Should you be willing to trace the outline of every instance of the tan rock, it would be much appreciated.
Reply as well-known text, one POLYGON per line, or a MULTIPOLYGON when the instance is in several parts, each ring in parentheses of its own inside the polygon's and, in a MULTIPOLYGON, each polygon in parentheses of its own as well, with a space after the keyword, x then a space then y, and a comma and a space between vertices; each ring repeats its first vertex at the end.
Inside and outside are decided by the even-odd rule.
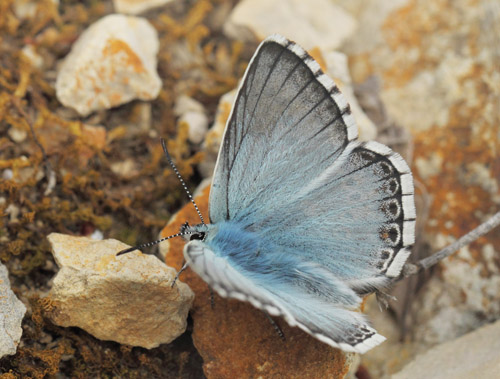
POLYGON ((202 142, 207 132, 208 126, 208 119, 203 105, 199 102, 187 96, 183 95, 177 99, 174 110, 175 115, 179 117, 178 123, 186 123, 188 126, 188 138, 190 142, 197 144, 202 142))
MULTIPOLYGON (((414 249, 414 256, 420 252, 426 254, 437 251, 479 225, 500 209, 498 158, 500 139, 499 131, 500 119, 498 110, 500 87, 498 64, 498 37, 500 33, 500 8, 498 2, 489 1, 473 4, 466 0, 447 2, 428 0, 418 1, 398 0, 390 2, 366 0, 363 7, 357 8, 359 29, 345 45, 354 81, 361 82, 374 75, 381 84, 381 96, 390 119, 408 130, 412 135, 414 164, 413 173, 420 192, 433 200, 428 209, 417 209, 417 222, 420 218, 426 226, 416 246, 428 244, 429 248, 414 249)), ((492 231, 450 258, 443 260, 428 283, 420 291, 411 308, 404 310, 407 335, 412 337, 415 352, 423 352, 434 346, 457 338, 480 327, 484 324, 500 318, 500 263, 497 257, 500 251, 500 232, 492 231)), ((363 362, 368 369, 386 366, 385 372, 391 373, 392 363, 388 361, 389 352, 369 366, 363 362)), ((403 297, 399 296, 398 304, 410 304, 403 297)), ((401 356, 410 354, 401 349, 401 356)))
POLYGON ((129 246, 119 241, 110 239, 99 241, 84 237, 77 237, 53 233, 47 237, 52 246, 54 258, 60 269, 53 282, 49 297, 55 309, 48 314, 55 324, 62 326, 78 326, 101 340, 110 340, 129 345, 153 348, 163 343, 169 343, 185 331, 188 312, 193 300, 193 293, 187 285, 178 280, 172 289, 171 285, 176 273, 174 269, 166 266, 154 256, 145 255, 137 251, 116 257, 116 253, 129 246))
POLYGON ((358 126, 359 140, 366 141, 374 140, 377 135, 377 130, 374 124, 363 111, 356 98, 354 92, 353 85, 350 74, 348 64, 348 60, 345 54, 335 51, 328 51, 324 52, 321 52, 326 66, 325 73, 330 76, 339 87, 351 108, 352 112, 358 126))
POLYGON ((449 341, 433 348, 419 356, 402 370, 391 377, 393 379, 435 378, 448 379, 489 378, 499 377, 500 369, 500 357, 498 353, 500 350, 500 320, 495 323, 488 325, 454 340, 449 341))
POLYGON ((0 358, 6 355, 12 355, 16 353, 17 347, 21 338, 23 330, 21 324, 24 316, 26 312, 26 308, 22 302, 16 297, 10 286, 7 268, 0 262, 0 358))
POLYGON ((204 178, 212 177, 213 173, 224 131, 227 120, 229 118, 230 112, 236 97, 237 89, 234 89, 225 94, 220 98, 214 122, 206 134, 205 140, 202 146, 205 156, 203 162, 200 163, 199 168, 204 178))
POLYGON ((329 0, 314 0, 310 1, 296 0, 243 0, 236 6, 224 26, 224 32, 231 37, 238 39, 249 39, 254 34, 260 40, 274 33, 279 33, 298 43, 306 50, 316 46, 324 50, 331 50, 340 47, 343 41, 355 31, 357 25, 355 20, 345 11, 329 0), (253 32, 248 35, 247 29, 253 32))
POLYGON ((156 57, 159 47, 157 32, 146 19, 136 17, 113 14, 105 17, 90 26, 80 37, 74 45, 69 55, 64 59, 57 77, 56 86, 56 94, 61 103, 76 110, 80 115, 85 116, 96 110, 107 109, 130 101, 134 99, 150 100, 156 98, 161 88, 161 81, 156 71, 157 61, 156 57))
POLYGON ((115 9, 118 13, 133 14, 135 15, 166 4, 173 0, 113 0, 113 4, 115 9))

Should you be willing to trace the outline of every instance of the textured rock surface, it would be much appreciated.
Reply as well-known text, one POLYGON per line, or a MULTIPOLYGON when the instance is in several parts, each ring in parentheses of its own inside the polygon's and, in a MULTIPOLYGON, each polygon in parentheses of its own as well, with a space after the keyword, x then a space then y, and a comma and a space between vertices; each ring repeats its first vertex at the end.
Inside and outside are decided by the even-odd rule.
MULTIPOLYGON (((395 122, 410 131, 413 137, 413 169, 419 193, 432 199, 426 224, 425 237, 431 253, 439 250, 478 225, 500 209, 499 160, 500 137, 499 130, 500 78, 498 72, 498 42, 500 38, 500 7, 497 2, 482 1, 472 4, 465 0, 451 2, 426 0, 383 2, 370 0, 362 3, 354 0, 352 6, 360 28, 344 46, 349 56, 352 78, 359 83, 375 75, 382 83, 381 95, 389 115, 395 122)), ((500 319, 500 263, 499 259, 500 233, 497 229, 441 263, 429 283, 423 288, 409 313, 413 318, 407 331, 414 343, 399 358, 405 359, 414 352, 425 352, 429 347, 458 337, 490 322, 500 319)), ((381 374, 380 369, 387 375, 395 372, 382 355, 379 360, 372 361, 369 372, 381 374)), ((370 352, 363 359, 365 364, 375 352, 370 352)), ((416 217, 425 215, 419 209, 416 217)))
POLYGON ((337 49, 347 37, 353 33, 356 27, 356 22, 349 14, 329 0, 314 0, 310 1, 296 0, 277 0, 273 1, 263 0, 243 0, 234 9, 224 27, 225 33, 237 39, 243 39, 252 38, 254 33, 260 41, 273 33, 279 33, 298 43, 307 50, 317 46, 325 50, 337 49))
POLYGON ((406 366, 403 370, 392 376, 393 379, 439 378, 446 379, 491 378, 498 377, 500 370, 500 356, 498 353, 500 350, 500 320, 495 323, 485 326, 475 331, 454 340, 449 341, 433 348, 423 354, 416 357, 416 359, 406 366))
MULTIPOLYGON (((211 308, 209 289, 206 283, 188 268, 181 276, 182 280, 189 284, 196 294, 192 312, 194 324, 193 333, 193 341, 204 361, 204 371, 208 378, 261 377, 313 378, 326 377, 342 378, 347 372, 353 358, 352 354, 345 353, 320 342, 299 329, 289 327, 283 319, 275 318, 286 336, 286 341, 282 341, 264 314, 247 303, 215 297, 214 309, 211 308)), ((181 225, 186 221, 193 225, 200 222, 192 204, 188 204, 174 216, 162 232, 163 236, 170 235, 178 232, 181 225)), ((167 264, 180 269, 183 260, 182 251, 185 242, 180 238, 174 238, 162 247, 167 264)), ((201 212, 207 215, 209 186, 195 199, 201 212)))
POLYGON ((118 13, 134 14, 139 14, 154 8, 159 7, 172 1, 173 0, 113 0, 113 4, 115 9, 118 13))
POLYGON ((197 144, 202 142, 208 129, 208 118, 202 104, 188 96, 182 95, 177 99, 174 111, 175 115, 179 117, 178 121, 179 123, 183 122, 188 125, 188 138, 190 142, 197 144))
POLYGON ((15 295, 11 289, 7 269, 4 265, 0 263, 0 358, 6 355, 11 355, 15 354, 23 331, 21 327, 22 320, 26 311, 26 307, 24 305, 15 295))
POLYGON ((193 300, 193 293, 186 284, 178 281, 172 289, 171 284, 176 272, 153 256, 143 254, 137 251, 117 257, 116 253, 128 246, 117 240, 96 241, 89 238, 52 233, 47 237, 52 246, 54 258, 60 269, 53 282, 49 297, 55 308, 49 315, 55 324, 62 326, 78 326, 101 340, 111 340, 124 344, 149 348, 157 347, 160 343, 169 343, 185 331, 188 312, 193 300))
POLYGON ((360 106, 355 96, 349 71, 347 55, 334 51, 327 51, 321 53, 322 58, 326 67, 322 67, 327 75, 331 77, 339 87, 346 98, 358 126, 359 139, 365 141, 374 140, 378 134, 375 126, 371 120, 369 119, 360 106))
POLYGON ((61 103, 76 110, 84 116, 96 110, 107 109, 135 99, 150 100, 156 98, 161 88, 161 82, 156 70, 157 61, 156 57, 159 47, 157 32, 146 19, 115 14, 107 16, 93 24, 84 32, 73 46, 69 55, 64 59, 57 77, 56 86, 56 95, 61 103))
POLYGON ((202 146, 205 154, 204 160, 199 164, 199 168, 204 178, 210 178, 213 174, 214 169, 227 120, 231 111, 231 109, 236 97, 237 89, 234 89, 220 97, 214 122, 208 131, 202 146))

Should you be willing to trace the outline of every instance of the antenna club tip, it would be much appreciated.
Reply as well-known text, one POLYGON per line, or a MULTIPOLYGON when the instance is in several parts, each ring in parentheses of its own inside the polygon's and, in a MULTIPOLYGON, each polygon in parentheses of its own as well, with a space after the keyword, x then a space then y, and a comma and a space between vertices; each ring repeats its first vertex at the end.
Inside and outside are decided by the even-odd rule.
POLYGON ((136 247, 132 247, 130 248, 124 249, 118 252, 116 255, 117 256, 123 255, 131 252, 137 250, 137 248, 136 247))

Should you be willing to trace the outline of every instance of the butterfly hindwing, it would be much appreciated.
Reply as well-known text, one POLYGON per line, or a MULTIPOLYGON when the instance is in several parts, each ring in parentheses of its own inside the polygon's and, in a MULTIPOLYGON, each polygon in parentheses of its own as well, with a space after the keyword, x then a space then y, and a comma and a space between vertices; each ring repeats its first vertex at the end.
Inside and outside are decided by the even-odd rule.
POLYGON ((359 304, 360 298, 325 270, 297 262, 285 261, 271 274, 265 265, 273 262, 260 262, 260 267, 265 274, 254 271, 248 271, 248 267, 243 267, 222 252, 215 252, 206 244, 200 241, 193 241, 185 246, 184 255, 191 268, 199 275, 221 296, 250 302, 254 306, 273 316, 282 316, 292 326, 297 326, 329 345, 351 352, 363 353, 386 339, 367 324, 361 313, 345 310, 336 300, 343 299, 344 302, 352 302, 354 306, 359 304), (301 280, 300 286, 295 283, 299 275, 301 280), (311 291, 315 291, 315 296, 311 296, 311 291), (298 264, 295 268, 291 267, 294 263, 298 264), (290 274, 296 273, 295 277, 290 274))

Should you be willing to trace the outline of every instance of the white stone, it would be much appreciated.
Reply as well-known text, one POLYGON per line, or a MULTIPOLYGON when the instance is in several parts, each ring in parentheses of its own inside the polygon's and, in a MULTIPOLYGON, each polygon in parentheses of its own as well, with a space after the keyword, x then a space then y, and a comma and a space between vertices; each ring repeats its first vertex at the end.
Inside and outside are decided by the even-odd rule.
POLYGON ((87 238, 53 233, 48 236, 56 262, 60 269, 53 281, 53 286, 48 296, 55 308, 48 315, 55 324, 66 327, 78 326, 101 340, 111 340, 124 344, 149 348, 154 348, 163 343, 169 343, 185 331, 187 323, 186 319, 194 297, 193 293, 187 285, 178 280, 173 288, 171 285, 176 273, 175 269, 167 266, 154 256, 146 255, 136 251, 116 257, 116 253, 130 246, 119 241, 110 239, 98 241, 87 238))
POLYGON ((348 13, 329 0, 312 0, 308 1, 300 0, 243 0, 234 9, 224 27, 224 33, 233 38, 246 40, 252 38, 252 33, 244 32, 250 30, 261 40, 271 34, 278 33, 298 43, 307 50, 316 46, 324 50, 331 50, 340 47, 343 41, 355 31, 357 23, 348 13))
POLYGON ((234 89, 225 94, 220 98, 217 109, 214 122, 206 135, 206 137, 202 147, 205 154, 204 160, 200 163, 198 167, 203 177, 208 178, 212 176, 226 124, 237 93, 237 89, 234 89))
MULTIPOLYGON (((21 19, 30 19, 35 17, 38 11, 38 6, 41 4, 42 7, 47 7, 48 4, 37 1, 29 0, 15 0, 13 4, 13 9, 16 16, 21 19)), ((59 0, 51 0, 52 6, 59 6, 59 0)))
POLYGON ((15 354, 23 331, 21 325, 26 309, 24 305, 15 295, 10 286, 7 268, 0 262, 0 358, 6 355, 11 355, 15 354))
POLYGON ((184 122, 188 125, 188 138, 190 142, 197 144, 202 142, 207 132, 208 126, 208 119, 203 105, 199 102, 185 95, 181 95, 177 100, 174 109, 174 114, 179 117, 178 121, 179 123, 184 122))
POLYGON ((207 116, 203 113, 189 111, 182 115, 179 119, 179 123, 184 122, 188 125, 188 140, 193 143, 197 144, 202 142, 206 134, 208 127, 208 120, 207 116))
POLYGON ((147 20, 143 18, 113 14, 105 17, 90 26, 79 38, 62 64, 56 80, 56 95, 61 103, 78 111, 80 115, 85 116, 96 110, 107 109, 130 101, 134 99, 149 100, 156 98, 161 88, 161 81, 156 71, 159 42, 157 32, 147 20))
POLYGON ((25 57, 29 60, 34 67, 38 69, 42 69, 44 62, 43 57, 38 54, 34 45, 30 44, 23 46, 22 52, 25 57))
POLYGON ((413 361, 392 377, 394 379, 439 378, 446 379, 491 378, 498 377, 500 370, 500 356, 498 353, 500 350, 500 320, 495 323, 485 326, 475 331, 454 340, 449 341, 433 348, 420 355, 413 361))
POLYGON ((196 100, 186 95, 180 95, 176 101, 174 108, 174 114, 178 117, 189 111, 200 112, 205 112, 204 106, 196 100))
POLYGON ((26 139, 27 135, 27 131, 18 127, 14 126, 12 126, 8 129, 7 133, 11 140, 17 143, 21 143, 22 142, 26 139))
POLYGON ((115 9, 118 13, 132 14, 134 15, 142 13, 154 8, 162 6, 172 1, 173 0, 113 0, 113 4, 115 9))
POLYGON ((342 53, 334 51, 328 51, 321 54, 323 55, 327 68, 327 73, 334 81, 338 86, 346 98, 358 126, 359 137, 358 138, 363 141, 367 141, 374 140, 377 135, 377 130, 374 124, 363 111, 354 94, 351 77, 349 72, 347 56, 342 53))

